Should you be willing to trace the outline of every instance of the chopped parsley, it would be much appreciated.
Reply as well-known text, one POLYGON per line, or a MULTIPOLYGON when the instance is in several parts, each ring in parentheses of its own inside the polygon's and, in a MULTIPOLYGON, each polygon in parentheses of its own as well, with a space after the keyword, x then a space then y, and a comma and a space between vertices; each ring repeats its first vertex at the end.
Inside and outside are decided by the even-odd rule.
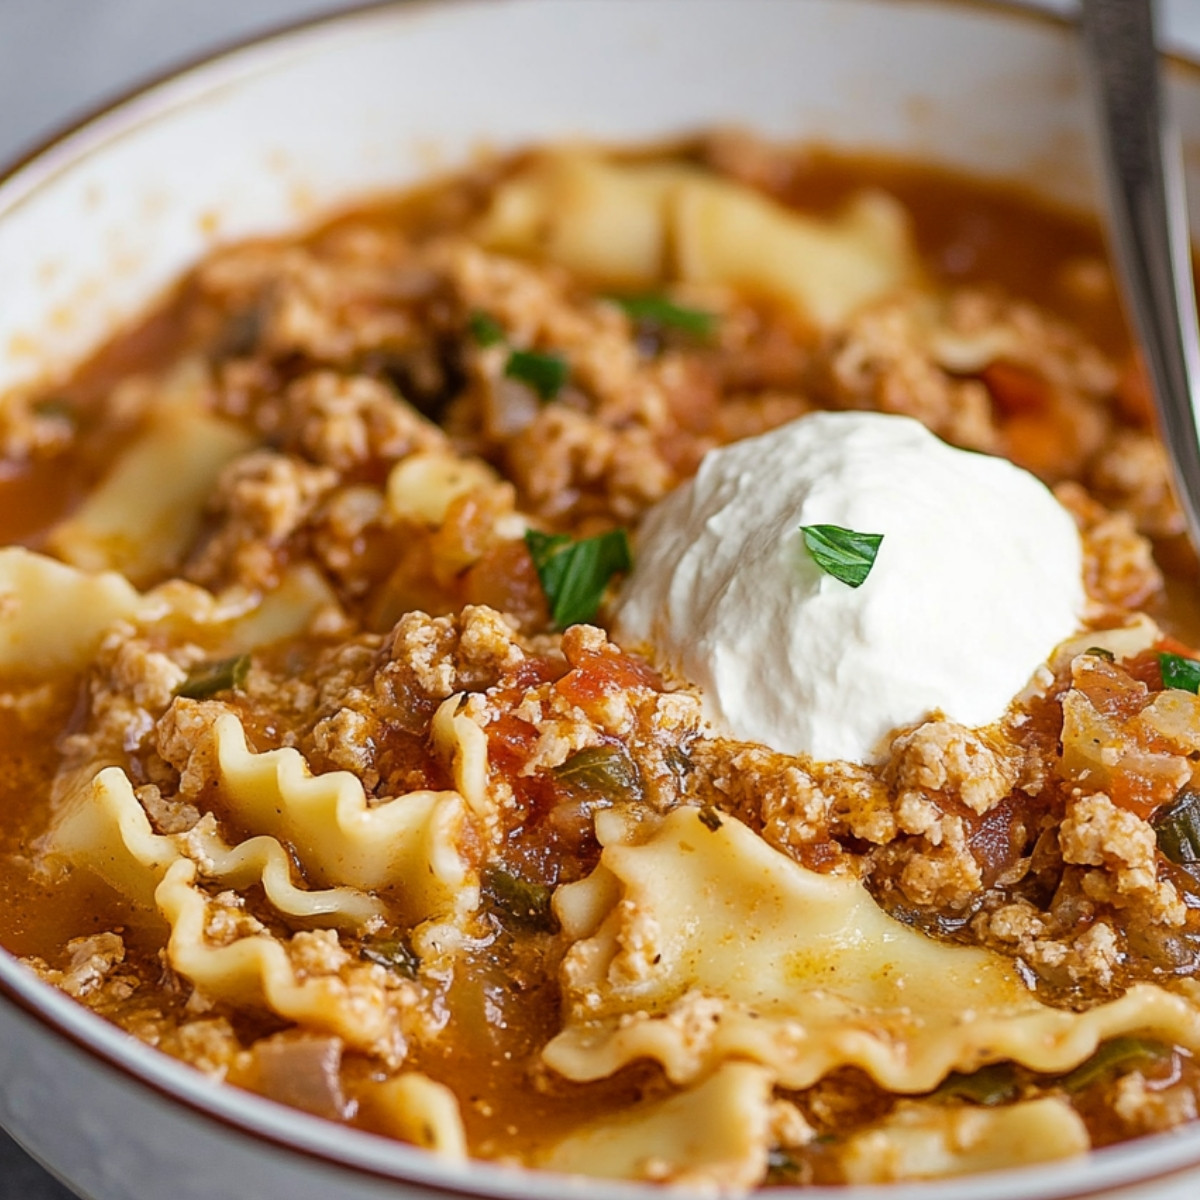
POLYGON ((529 386, 544 403, 553 400, 567 383, 570 373, 569 365, 564 357, 555 353, 520 350, 512 350, 506 364, 504 374, 529 386))
POLYGON ((526 531, 525 540, 550 610, 553 626, 560 630, 574 624, 590 622, 594 617, 605 590, 613 575, 631 570, 632 558, 625 529, 617 529, 591 538, 575 541, 566 535, 548 534, 533 530, 526 531))
POLYGON ((642 294, 638 295, 612 297, 613 301, 634 321, 666 330, 676 330, 699 340, 705 340, 711 337, 715 331, 717 319, 716 314, 702 310, 679 305, 660 294, 642 294))
POLYGON ((1164 687, 1184 690, 1194 693, 1200 692, 1200 662, 1180 655, 1161 651, 1158 655, 1164 687))
POLYGON ((481 310, 476 310, 470 314, 468 325, 471 334, 476 343, 483 347, 489 347, 505 340, 505 331, 498 321, 489 314, 481 310))
MULTIPOLYGON (((528 350, 510 349, 503 375, 529 386, 543 403, 554 400, 570 378, 570 368, 566 358, 557 353, 528 350)), ((468 318, 468 329, 476 343, 485 348, 504 343, 507 337, 505 329, 494 317, 482 310, 474 310, 468 318)))
POLYGON ((866 579, 874 564, 883 535, 859 532, 834 525, 821 524, 800 527, 806 547, 811 557, 824 572, 853 588, 859 587, 866 579))
POLYGON ((250 656, 245 654, 224 659, 202 663, 193 668, 173 693, 178 696, 191 699, 205 699, 219 692, 241 687, 245 681, 250 667, 250 656))

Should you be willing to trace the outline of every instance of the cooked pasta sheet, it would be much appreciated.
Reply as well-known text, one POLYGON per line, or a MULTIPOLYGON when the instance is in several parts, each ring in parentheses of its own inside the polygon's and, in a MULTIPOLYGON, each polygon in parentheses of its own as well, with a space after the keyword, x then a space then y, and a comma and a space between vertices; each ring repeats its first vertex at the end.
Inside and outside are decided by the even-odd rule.
MULTIPOLYGON (((196 266, 161 308, 75 373, 1 405, 0 735, 11 769, 0 783, 0 940, 45 979, 136 1036, 228 1084, 446 1156, 729 1192, 782 1184, 864 1183, 963 1174, 1051 1160, 1195 1121, 1200 1090, 1200 690, 1199 621, 1184 600, 1197 574, 1095 230, 1022 196, 905 164, 842 160, 722 132, 667 151, 616 154, 578 146, 536 150, 335 219, 301 238, 228 246, 196 266), (820 412, 916 418, 951 446, 1007 457, 1051 487, 1079 531, 1086 598, 1070 637, 1028 666, 1029 683, 991 725, 923 709, 856 761, 824 761, 724 735, 652 632, 634 644, 615 633, 621 588, 638 570, 641 519, 722 447, 820 412)), ((824 525, 797 544, 823 574, 814 594, 869 595, 875 554, 889 554, 888 532, 824 525)), ((948 590, 979 547, 942 546, 948 590)), ((766 588, 743 615, 751 627, 778 601, 766 588)), ((735 547, 762 535, 751 521, 720 532, 735 547)), ((951 648, 969 674, 981 644, 951 648)), ((1019 604, 1049 602, 1015 580, 1019 604)))

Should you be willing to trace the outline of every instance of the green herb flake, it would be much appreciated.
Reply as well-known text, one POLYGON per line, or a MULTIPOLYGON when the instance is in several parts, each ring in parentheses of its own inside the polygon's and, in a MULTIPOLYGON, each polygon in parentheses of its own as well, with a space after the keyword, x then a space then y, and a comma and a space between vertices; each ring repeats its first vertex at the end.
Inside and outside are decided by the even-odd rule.
POLYGON ((405 941, 399 938, 388 938, 361 944, 359 953, 362 958, 408 979, 417 979, 419 961, 415 953, 405 941))
POLYGON ((712 832, 716 832, 721 828, 723 823, 720 815, 716 809, 711 805, 705 805, 700 808, 698 818, 702 824, 712 832))
POLYGON ((250 656, 245 654, 224 659, 201 663, 192 669, 181 684, 175 690, 174 695, 190 699, 204 699, 223 691, 239 688, 244 684, 250 665, 250 656))
POLYGON ((679 305, 660 294, 642 294, 638 295, 613 297, 613 301, 634 321, 666 330, 676 330, 698 340, 707 340, 713 336, 718 321, 715 313, 679 305))
POLYGON ((1185 690, 1194 693, 1200 693, 1200 663, 1190 658, 1167 652, 1160 652, 1158 655, 1164 688, 1185 690))
POLYGON ((988 1107, 1008 1103, 1018 1098, 1021 1088, 1015 1069, 1011 1063, 1003 1062, 989 1065, 969 1074, 951 1072, 933 1094, 934 1098, 941 1100, 957 1100, 988 1107))
POLYGON ((823 524, 799 527, 810 556, 823 571, 851 587, 857 588, 865 581, 874 564, 883 535, 859 532, 834 525, 823 524))
POLYGON ((263 334, 267 316, 264 303, 257 303, 234 313, 225 321, 210 355, 216 362, 251 356, 258 346, 263 334))
POLYGON ((529 386, 543 402, 549 402, 557 396, 569 379, 570 369, 566 359, 559 354, 520 350, 512 350, 506 364, 504 374, 529 386))
POLYGON ((1098 646, 1093 646, 1088 648, 1083 652, 1087 655, 1099 658, 1109 663, 1115 663, 1115 654, 1106 648, 1098 646))
POLYGON ((533 931, 554 932, 559 928, 551 906, 551 889, 547 886, 530 881, 499 867, 493 867, 484 875, 484 887, 497 909, 517 925, 533 931))
POLYGON ((56 420, 62 420, 74 423, 76 419, 76 413, 71 404, 65 399, 57 397, 51 397, 36 401, 32 406, 32 410, 37 417, 56 420))
POLYGON ((691 758, 682 750, 678 747, 672 745, 664 748, 663 753, 663 759, 673 775, 679 780, 683 780, 694 768, 694 764, 691 758))
POLYGON ((786 1150, 781 1147, 773 1147, 768 1151, 767 1162, 767 1174, 764 1182, 769 1185, 774 1184, 785 1184, 797 1181, 800 1170, 800 1163, 786 1150))
POLYGON ((597 794, 614 799, 632 799, 641 795, 641 781, 638 768, 622 745, 603 745, 581 749, 551 771, 556 779, 570 791, 597 794))
POLYGON ((616 529, 589 539, 574 541, 566 535, 552 535, 533 530, 526 531, 525 541, 549 606, 554 627, 562 630, 573 624, 590 622, 594 618, 607 585, 614 575, 632 569, 632 558, 625 529, 616 529))
POLYGON ((1167 859, 1178 865, 1200 864, 1200 792, 1185 791, 1175 800, 1158 811, 1151 821, 1159 848, 1167 859))
POLYGON ((498 321, 489 314, 481 310, 471 312, 468 322, 469 331, 475 342, 482 347, 489 347, 505 340, 505 331, 498 321))
POLYGON ((1091 1057, 1060 1080, 1061 1085, 1067 1092, 1078 1092, 1114 1073, 1122 1073, 1140 1066, 1162 1063, 1173 1051, 1162 1043, 1148 1039, 1135 1037, 1118 1037, 1103 1043, 1091 1057))

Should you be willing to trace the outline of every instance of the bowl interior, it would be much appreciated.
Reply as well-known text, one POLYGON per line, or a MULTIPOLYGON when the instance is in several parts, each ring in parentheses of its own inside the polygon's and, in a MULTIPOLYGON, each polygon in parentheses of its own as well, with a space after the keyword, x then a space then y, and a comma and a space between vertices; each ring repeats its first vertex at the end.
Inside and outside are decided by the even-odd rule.
MULTIPOLYGON (((1074 34, 1063 24, 980 4, 882 0, 642 0, 637 5, 606 0, 417 0, 380 7, 274 37, 180 74, 111 110, 48 149, 0 185, 0 393, 71 366, 119 323, 134 317, 181 271, 219 241, 289 230, 342 204, 468 162, 472 156, 536 141, 578 138, 615 142, 666 138, 717 125, 742 125, 779 138, 903 154, 1033 185, 1053 200, 1093 208, 1094 188, 1074 34)), ((0 986, 47 1023, 98 1049, 104 1059, 192 1105, 285 1144, 302 1140, 334 1159, 398 1177, 455 1180, 488 1195, 558 1195, 562 1184, 481 1167, 454 1174, 387 1143, 285 1112, 255 1098, 206 1085, 35 982, 5 956, 0 956, 0 986)), ((1200 1160, 1200 1139, 1191 1135, 1143 1143, 1015 1177, 904 1186, 885 1193, 893 1200, 933 1196, 1073 1196, 1200 1160)), ((1180 68, 1171 77, 1171 101, 1189 153, 1193 229, 1200 230, 1200 74, 1180 68)), ((589 1183, 579 1193, 591 1197, 658 1193, 589 1183)), ((30 1141, 53 1136, 28 1124, 19 1131, 30 1141)), ((880 1195, 876 1189, 847 1189, 837 1196, 880 1195)))
MULTIPOLYGON (((547 0, 412 0, 344 17, 269 39, 172 78, 83 127, 0 184, 0 391, 54 372, 143 308, 170 280, 217 241, 287 230, 357 196, 399 186, 485 152, 539 140, 573 138, 634 141, 672 136, 715 125, 742 125, 777 137, 902 153, 1005 178, 1027 180, 1053 198, 1086 208, 1094 197, 1074 36, 1064 24, 983 4, 879 0, 655 0, 637 5, 571 0, 569 16, 547 0)), ((1178 76, 1171 96, 1186 138, 1200 147, 1200 85, 1178 76)), ((1200 228, 1200 156, 1192 154, 1195 221, 1200 228)))

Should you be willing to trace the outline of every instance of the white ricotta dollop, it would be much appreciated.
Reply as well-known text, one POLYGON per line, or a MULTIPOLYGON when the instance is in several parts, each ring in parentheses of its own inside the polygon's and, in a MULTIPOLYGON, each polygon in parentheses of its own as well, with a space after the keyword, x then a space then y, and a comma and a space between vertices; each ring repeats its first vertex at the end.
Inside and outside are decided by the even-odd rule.
POLYGON ((634 569, 617 600, 616 633, 627 645, 648 644, 658 661, 700 687, 706 716, 717 733, 820 759, 871 760, 893 728, 920 721, 936 709, 971 727, 996 721, 1058 643, 1077 631, 1084 604, 1081 542, 1073 519, 1039 480, 1005 460, 952 448, 911 418, 870 413, 820 413, 709 453, 694 477, 650 510, 637 537, 634 569), (799 527, 818 523, 884 536, 873 567, 862 586, 854 589, 817 567, 799 527))

